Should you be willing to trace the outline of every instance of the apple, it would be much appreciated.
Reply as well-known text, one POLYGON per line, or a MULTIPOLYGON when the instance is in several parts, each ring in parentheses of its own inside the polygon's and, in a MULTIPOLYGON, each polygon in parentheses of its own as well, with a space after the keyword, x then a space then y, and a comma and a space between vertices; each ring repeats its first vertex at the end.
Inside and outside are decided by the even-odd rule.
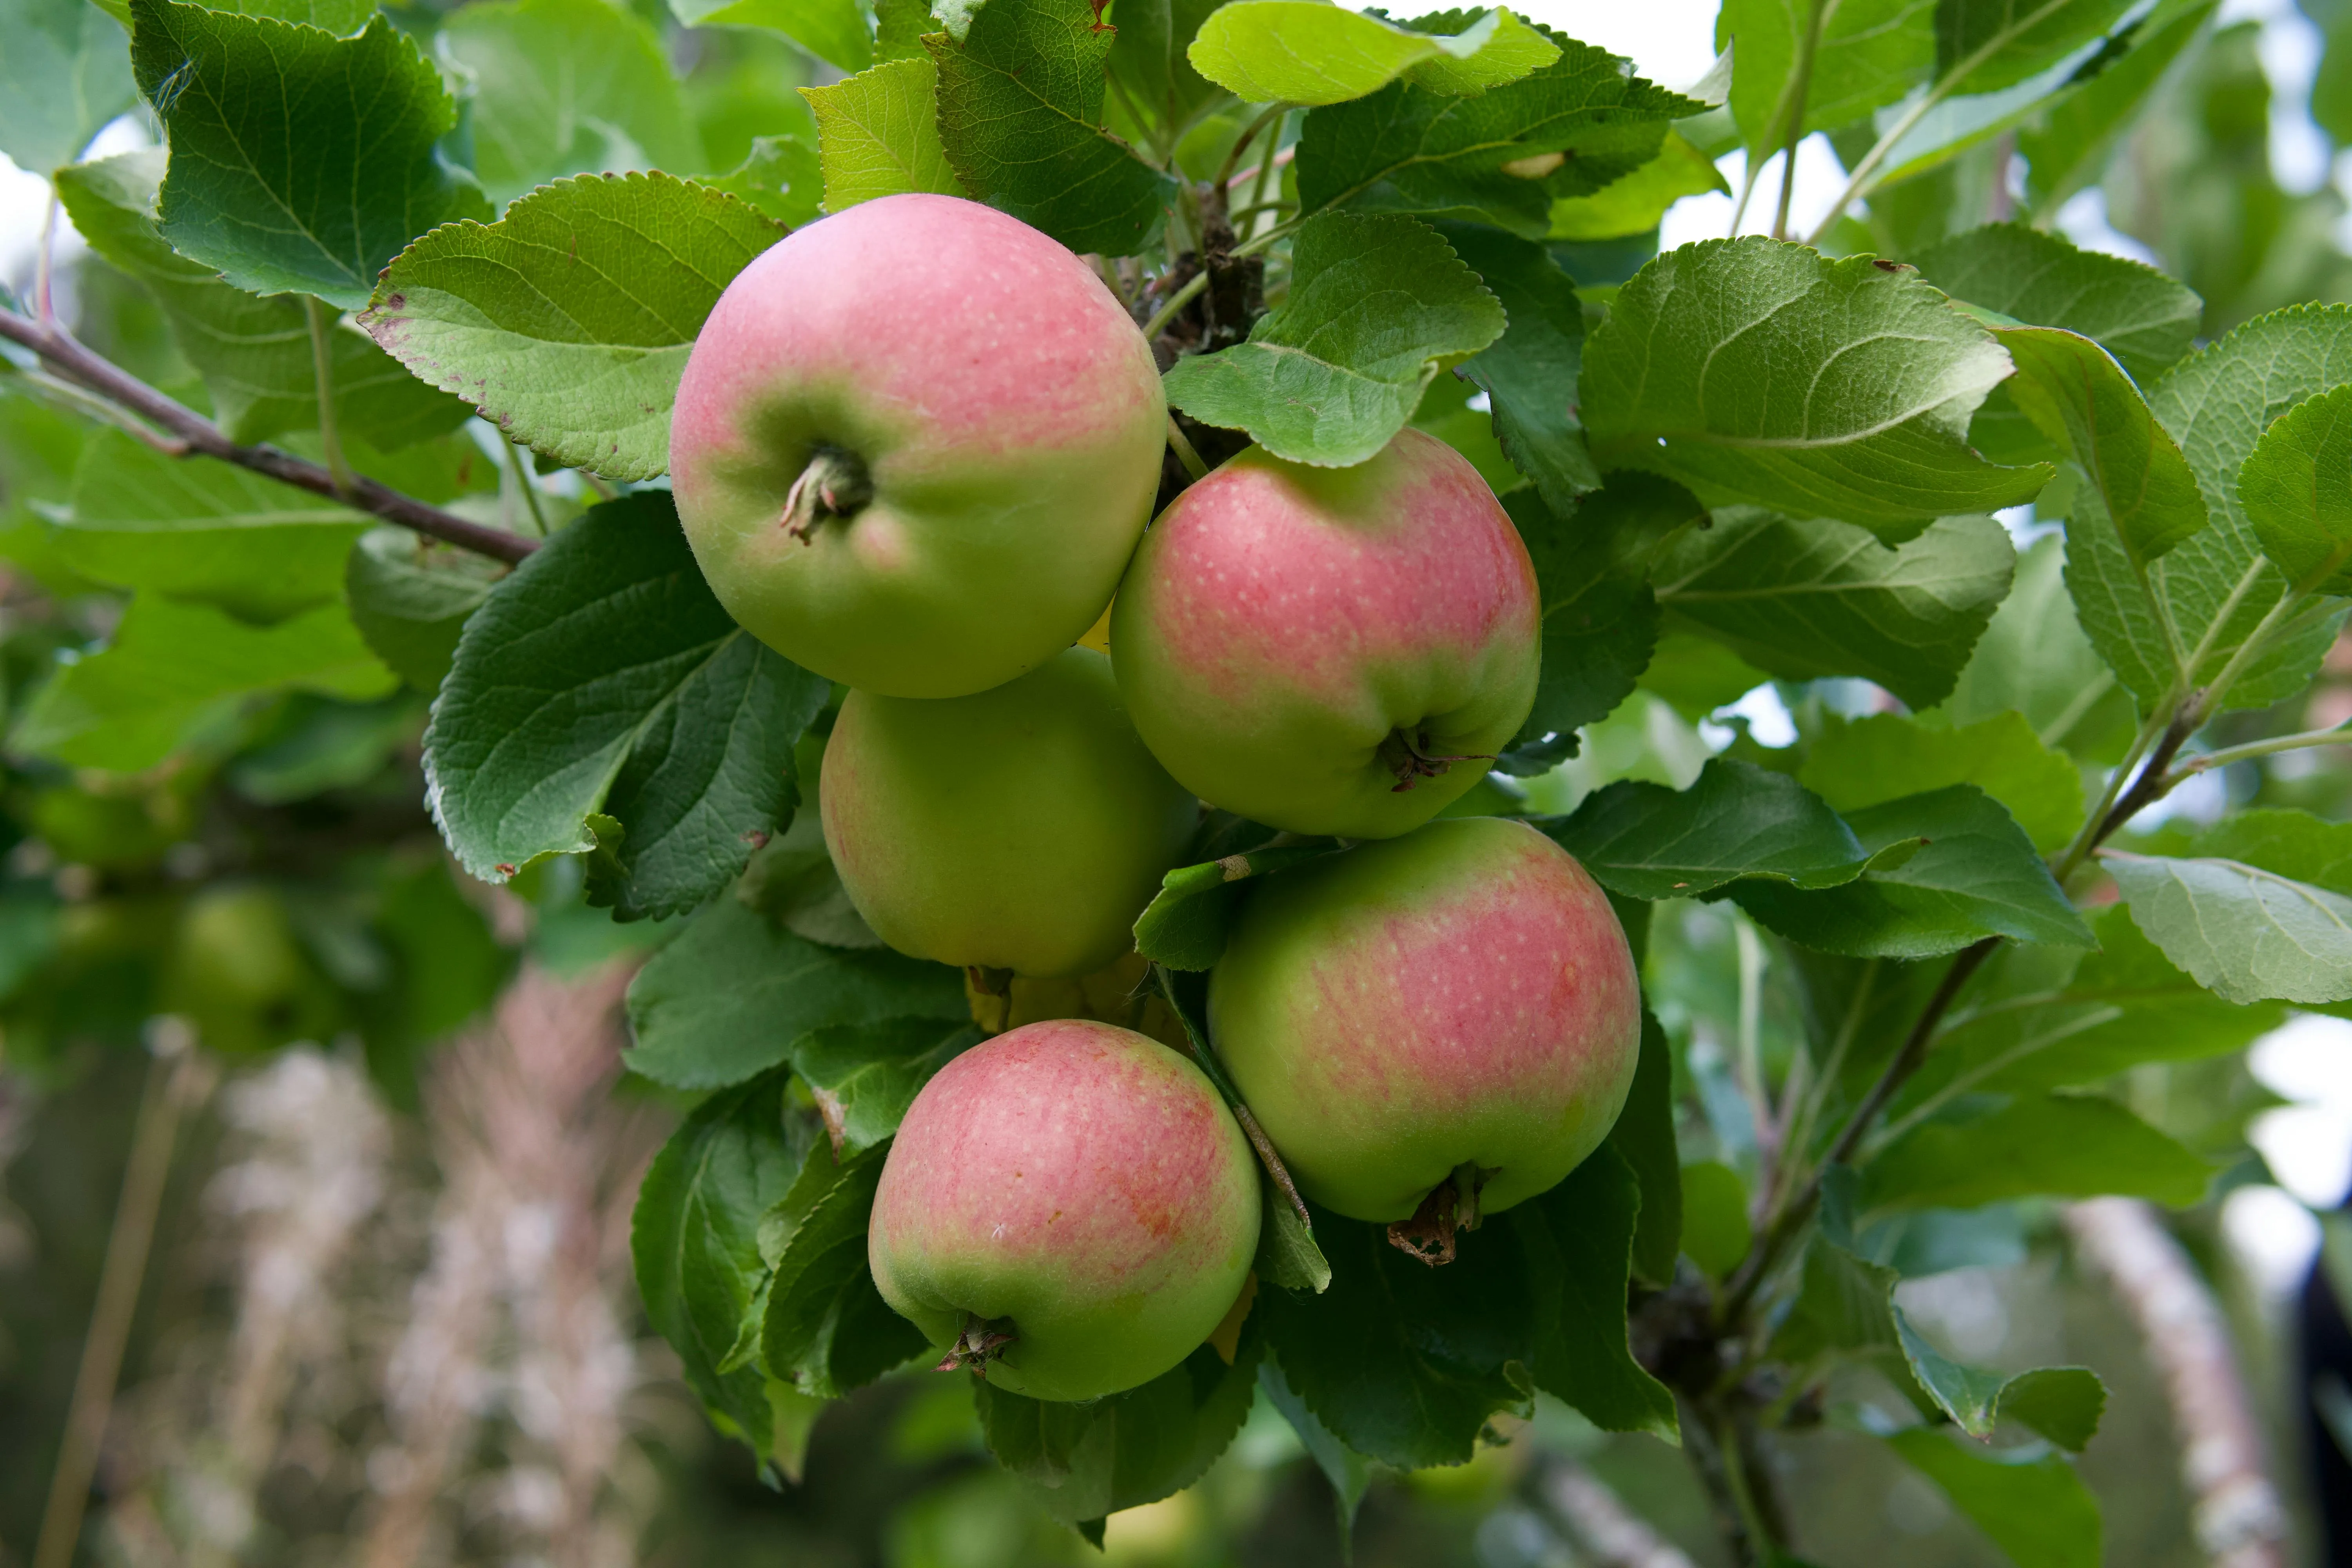
POLYGON ((1469 462, 1434 437, 1407 428, 1370 462, 1341 470, 1294 465, 1252 447, 1185 490, 1148 531, 1113 605, 1110 647, 1135 725, 1173 775, 1210 803, 1280 829, 1360 838, 1387 837, 1413 829, 1475 785, 1530 712, 1539 671, 1540 605, 1533 566, 1513 522, 1469 462))
POLYGON ((1601 889, 1570 855, 1527 824, 1491 816, 1437 820, 1402 837, 1366 845, 1269 879, 1245 908, 1208 986, 1211 1037, 1235 1085, 1306 1195, 1345 1216, 1376 1222, 1409 1221, 1444 1184, 1457 1183, 1473 1215, 1507 1209, 1559 1184, 1608 1135, 1630 1090, 1639 1049, 1641 1002, 1635 967, 1621 926, 1601 889))
POLYGON ((1004 1390, 1045 1400, 1082 1401, 1135 1387, 1174 1367, 1218 1327, 1242 1291, 1256 1249, 1261 1211, 1255 1157, 1220 1096, 1191 1060, 1136 1033, 1100 1022, 1069 1019, 1029 1024, 976 1047, 951 1060, 919 1092, 892 1142, 873 1205, 867 1241, 872 1275, 884 1299, 942 1349, 1004 1390))
POLYGON ((1160 479, 1167 416, 1156 364, 1139 328, 1091 268, 1054 240, 1006 215, 960 198, 909 193, 870 200, 796 231, 753 260, 726 289, 692 347, 674 403, 669 461, 678 515, 711 591, 751 634, 807 669, 862 689, 899 697, 956 697, 1005 683, 1076 641, 1105 608, 1149 515, 1160 479))
POLYGON ((1016 681, 955 700, 894 698, 854 689, 844 702, 824 754, 818 795, 825 842, 848 898, 882 942, 914 957, 1041 978, 1090 974, 1132 950, 1132 925, 1182 855, 1198 824, 1198 804, 1155 760, 1129 721, 1108 658, 1073 647, 1016 681))

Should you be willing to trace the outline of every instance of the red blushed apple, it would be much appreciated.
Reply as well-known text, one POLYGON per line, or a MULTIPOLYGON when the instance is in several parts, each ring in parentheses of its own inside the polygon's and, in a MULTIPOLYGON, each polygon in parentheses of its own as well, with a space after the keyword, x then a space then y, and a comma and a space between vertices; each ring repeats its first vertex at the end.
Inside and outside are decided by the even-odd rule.
POLYGON ((1007 1391, 1048 1400, 1086 1400, 1135 1387, 1174 1367, 1215 1330, 1238 1298, 1255 1254, 1261 1210, 1255 1155, 1220 1096, 1192 1061, 1141 1036, 1104 1023, 1072 1019, 1029 1024, 972 1048, 949 1063, 917 1096, 893 1141, 874 1203, 867 1237, 872 1275, 885 1300, 949 1353, 1007 1391))
POLYGON ((1641 1003, 1635 968, 1621 926, 1601 889, 1570 855, 1528 825, 1495 817, 1438 820, 1400 838, 1370 844, 1270 879, 1246 908, 1209 986, 1212 1038, 1242 1095, 1307 1195, 1344 1215, 1377 1223, 1407 1221, 1436 1190, 1452 1182, 1475 1214, 1502 1210, 1555 1186, 1601 1143, 1621 1112, 1638 1059, 1641 1003))
POLYGON ((1123 582, 1112 612, 1111 647, 1118 676, 1137 729, 1172 775, 1207 801, 1260 822, 1301 833, 1383 838, 1412 829, 1475 784, 1531 710, 1540 663, 1540 605, 1533 566, 1513 522, 1472 466, 1445 444, 1408 428, 1370 461, 1345 470, 1293 465, 1254 447, 1189 488, 1151 526, 1123 582))
POLYGON ((1035 229, 977 203, 933 195, 899 195, 866 202, 801 229, 761 255, 730 284, 698 335, 677 388, 669 457, 678 513, 703 572, 722 605, 756 637, 815 673, 887 696, 952 698, 1015 679, 1080 638, 1106 606, 1148 517, 1159 480, 1167 422, 1157 367, 1138 327, 1088 265, 1035 229))

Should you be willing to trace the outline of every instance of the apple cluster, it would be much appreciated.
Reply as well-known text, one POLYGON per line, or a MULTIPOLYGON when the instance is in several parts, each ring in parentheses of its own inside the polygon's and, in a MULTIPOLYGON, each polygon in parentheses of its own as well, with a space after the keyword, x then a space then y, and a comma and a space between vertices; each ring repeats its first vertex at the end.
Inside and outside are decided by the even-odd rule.
MULTIPOLYGON (((1248 448, 1151 515, 1170 426, 1151 347, 1091 266, 1015 218, 958 198, 911 194, 870 201, 797 231, 754 261, 727 289, 695 344, 676 401, 671 460, 677 510, 711 589, 745 628, 788 658, 849 688, 825 747, 818 798, 825 841, 848 895, 879 938, 900 952, 978 971, 1055 978, 1095 973, 1133 952, 1133 923, 1198 833, 1204 803, 1286 833, 1355 842, 1269 881, 1246 906, 1208 986, 1212 1045, 1301 1192, 1326 1209, 1412 1238, 1538 1195, 1563 1179, 1607 1134, 1631 1086, 1641 1013, 1632 954, 1606 897, 1568 853, 1522 822, 1440 816, 1525 722, 1538 683, 1541 613, 1533 565, 1512 521, 1467 460, 1412 428, 1357 468, 1317 469, 1248 448)), ((955 1058, 916 1098, 889 1151, 869 1223, 869 1262, 881 1294, 949 1355, 1015 1394, 1079 1401, 1137 1386, 1180 1363, 1234 1310, 1248 1282, 1262 1218, 1261 1164, 1224 1100, 1193 1060, 1137 1032, 1066 1018, 1019 1026, 955 1058)))

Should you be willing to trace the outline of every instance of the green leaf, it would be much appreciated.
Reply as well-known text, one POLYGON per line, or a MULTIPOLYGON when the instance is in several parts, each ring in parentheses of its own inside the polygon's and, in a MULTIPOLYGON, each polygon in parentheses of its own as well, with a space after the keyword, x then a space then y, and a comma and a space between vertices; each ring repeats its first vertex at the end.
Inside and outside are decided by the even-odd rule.
POLYGON ((1028 1496, 1056 1519, 1076 1525, 1170 1496, 1198 1479, 1237 1435, 1254 1400, 1265 1343, 1260 1311, 1245 1321, 1230 1363, 1211 1345, 1201 1346, 1172 1370, 1136 1389, 1085 1404, 1050 1403, 1006 1392, 982 1381, 974 1387, 981 1424, 992 1454, 1023 1480, 1028 1496))
MULTIPOLYGON (((788 1379, 803 1393, 825 1399, 846 1394, 925 1352, 927 1341, 920 1331, 888 1307, 874 1284, 867 1264, 866 1232, 873 1200, 885 1161, 887 1145, 868 1147, 837 1163, 825 1149, 811 1151, 807 1168, 826 1184, 802 1214, 790 1214, 797 1205, 786 1199, 788 1234, 780 1247, 774 1244, 775 1208, 766 1211, 760 1239, 774 1264, 761 1327, 760 1351, 771 1375, 788 1379)), ((792 1197, 814 1184, 805 1173, 792 1197)))
POLYGON ((1594 194, 1657 157, 1670 121, 1701 111, 1705 106, 1632 74, 1616 56, 1547 31, 1562 50, 1559 60, 1525 78, 1471 98, 1453 97, 1401 80, 1364 99, 1313 110, 1306 117, 1295 156, 1302 213, 1337 207, 1419 214, 1492 223, 1532 239, 1546 236, 1553 200, 1594 194))
POLYGON ((2266 554, 2298 592, 2352 595, 2352 385, 2346 385, 2295 405, 2265 431, 2238 475, 2238 495, 2248 522, 2266 554))
POLYGON ((872 30, 866 16, 855 0, 670 0, 670 9, 679 21, 689 26, 757 26, 777 31, 845 73, 861 72, 876 59, 872 30))
POLYGON ((1989 1440, 2000 1416, 2019 1421, 2070 1451, 2080 1452, 2095 1433, 2105 1407, 2105 1389, 2096 1375, 2084 1367, 2043 1368, 2011 1376, 1982 1372, 1950 1361, 1918 1331, 1898 1307, 1892 1315, 1906 1360, 1920 1384, 1965 1435, 1989 1440))
POLYGON ((2352 898, 2231 859, 2147 857, 2110 849, 2101 852, 2101 865, 2114 877, 2140 929, 2174 963, 2229 1002, 2248 1003, 2271 998, 2313 1005, 2352 999, 2352 898))
POLYGON ((1141 252, 1157 233, 1175 182, 1146 163, 1103 125, 1107 58, 1113 29, 1099 27, 1089 0, 999 0, 971 14, 964 31, 926 35, 922 41, 938 67, 937 126, 948 160, 970 194, 1029 224, 1077 252, 1120 256, 1141 252))
POLYGON ((86 0, 0 0, 0 34, 8 43, 0 52, 0 152, 23 169, 40 175, 74 160, 104 125, 134 105, 137 90, 128 64, 123 22, 86 0))
POLYGON ((1739 879, 1768 878, 1812 889, 1853 881, 1872 858, 1843 819, 1792 778, 1743 763, 1716 758, 1707 763, 1690 789, 1678 793, 1652 783, 1621 780, 1592 794, 1569 816, 1530 820, 1569 851, 1610 891, 1638 899, 1696 898, 1739 879))
POLYGON ((1648 468, 1686 483, 1709 501, 1744 500, 1802 517, 1832 517, 1867 526, 1885 540, 1907 539, 1938 516, 1998 510, 2030 499, 2050 477, 2044 466, 2004 469, 1985 462, 1966 445, 1968 416, 2011 369, 2008 358, 1990 334, 1914 276, 1879 268, 1868 256, 1832 260, 1805 247, 1749 237, 1691 245, 1654 259, 1622 289, 1584 352, 1580 396, 1589 444, 1601 466, 1648 468))
POLYGON ((2337 893, 2352 895, 2352 823, 2329 822, 2301 809, 2261 808, 2234 812, 2197 836, 2194 848, 2199 855, 2233 859, 2337 893))
POLYGON ((361 324, 418 377, 471 400, 513 438, 564 464, 623 479, 648 479, 667 468, 670 410, 688 354, 711 309, 732 277, 785 232, 752 207, 712 190, 657 174, 564 180, 518 201, 497 224, 460 223, 428 233, 394 260, 361 324))
POLYGON ((1589 195, 1560 197, 1552 203, 1548 237, 1554 241, 1589 242, 1643 236, 1658 226, 1665 212, 1685 196, 1730 191, 1712 160, 1676 132, 1668 131, 1655 157, 1589 195))
POLYGON ((1269 1354, 1260 1365, 1259 1384, 1270 1403, 1287 1421, 1332 1488, 1343 1537, 1351 1531, 1356 1516, 1371 1479, 1371 1461, 1349 1448, 1309 1410, 1286 1380, 1277 1361, 1269 1354))
POLYGON ((1502 306, 1435 231, 1411 217, 1327 214, 1310 220, 1294 238, 1292 285, 1286 302, 1256 321, 1248 342, 1220 353, 1181 359, 1163 379, 1170 404, 1206 424, 1244 430, 1278 458, 1324 467, 1351 467, 1377 455, 1411 417, 1426 387, 1444 363, 1476 353, 1503 335, 1507 322, 1502 306))
POLYGON ((1654 1015, 1645 1007, 1635 1075, 1628 1098, 1608 1141, 1636 1177, 1638 1205, 1631 1262, 1634 1276, 1659 1289, 1672 1283, 1684 1223, 1682 1180, 1675 1131, 1671 1046, 1654 1015))
POLYGON ((327 604, 268 626, 255 626, 216 608, 142 593, 133 598, 104 649, 65 665, 32 697, 9 738, 12 748, 74 765, 131 773, 160 763, 242 698, 280 689, 305 690, 356 701, 386 696, 396 683, 370 653, 341 604, 327 604))
POLYGON ((2102 35, 2129 8, 2130 0, 1938 0, 1937 11, 1937 68, 1939 78, 1952 78, 1954 96, 1981 94, 2030 79, 2102 35))
POLYGON ((1875 680, 1916 709, 1929 708, 1948 695, 2009 586, 2016 557, 2004 528, 1983 515, 1946 517, 1900 546, 1885 547, 1861 528, 1824 520, 1800 521, 1752 509, 1717 510, 1711 526, 1682 534, 1661 552, 1652 574, 1668 627, 1696 630, 1729 647, 1748 663, 1787 679, 1853 675, 1875 680))
POLYGON ((1175 970, 1207 971, 1221 958, 1250 880, 1328 855, 1343 847, 1337 839, 1315 838, 1300 843, 1226 855, 1214 861, 1178 868, 1164 874, 1162 888, 1135 923, 1137 951, 1149 960, 1175 970))
POLYGON ((880 950, 845 950, 818 945, 772 924, 762 915, 735 899, 716 901, 648 962, 630 986, 628 1006, 635 1045, 624 1055, 630 1070, 675 1089, 707 1089, 742 1080, 787 1060, 796 1042, 820 1029, 909 1017, 959 1022, 968 1014, 961 972, 880 950))
POLYGON ((160 231, 180 254, 215 268, 234 285, 258 293, 309 292, 347 310, 363 307, 377 275, 411 237, 446 220, 489 216, 480 191, 443 160, 436 146, 457 124, 457 107, 416 43, 379 15, 352 39, 268 18, 235 16, 166 0, 131 0, 136 24, 132 54, 139 85, 164 123, 173 154, 160 195, 160 231))
POLYGON ((2088 947, 2094 940, 2026 835, 2000 805, 1965 783, 1843 814, 1858 840, 1874 856, 1906 844, 1921 843, 1916 852, 1892 863, 1875 865, 1849 885, 1812 891, 1759 882, 1736 889, 1732 895, 1751 916, 1781 934, 1817 950, 1853 957, 1919 960, 1954 952, 1989 936, 2005 936, 2021 942, 2088 947))
MULTIPOLYGON (((2082 629, 2065 587, 2063 541, 2053 535, 2039 541, 2018 557, 2013 586, 1997 609, 1942 710, 1959 727, 1979 724, 2013 710, 2023 717, 2040 742, 2096 762, 2119 763, 2137 726, 2131 700, 2082 629)), ((2041 829, 2019 800, 2003 796, 2039 839, 2041 829)))
POLYGON ((676 174, 701 167, 701 146, 656 34, 638 15, 600 0, 488 0, 453 11, 440 27, 438 46, 473 85, 470 122, 477 175, 499 207, 550 180, 576 174, 666 168, 676 174))
POLYGON ((1995 333, 2018 366, 2008 391, 2038 429, 2074 458, 2103 499, 2105 513, 2138 571, 2206 527, 2207 509, 2188 463, 2116 360, 2092 340, 2059 328, 2005 328, 1995 333))
POLYGON ((345 563, 344 592, 352 619, 370 649, 412 686, 429 694, 437 690, 451 668, 464 625, 507 568, 464 550, 437 546, 403 528, 376 528, 361 536, 345 563))
POLYGON ((776 828, 795 801, 794 742, 829 694, 829 686, 749 638, 709 595, 664 491, 646 491, 597 507, 551 540, 499 584, 467 625, 425 737, 425 767, 433 812, 459 862, 474 876, 501 882, 541 858, 597 849, 591 816, 615 817, 626 834, 595 890, 625 919, 680 913, 703 902, 740 872, 757 839, 776 828))
POLYGON ((1579 730, 1607 717, 1631 694, 1654 649, 1660 616, 1639 560, 1622 560, 1662 518, 1678 515, 1688 496, 1670 486, 1639 487, 1619 483, 1591 497, 1565 521, 1531 492, 1520 492, 1505 503, 1527 542, 1536 570, 1543 616, 1540 673, 1536 700, 1517 737, 1496 762, 1497 770, 1519 775, 1547 772, 1563 756, 1576 753, 1579 730))
POLYGON ((364 518, 341 504, 242 468, 204 458, 174 459, 116 429, 94 433, 78 468, 70 513, 59 519, 58 553, 67 563, 92 580, 125 588, 152 590, 180 600, 215 605, 249 621, 270 622, 338 599, 346 555, 368 525, 364 518))
POLYGON ((1743 133, 1750 169, 1805 134, 1840 129, 1904 98, 1928 80, 1935 66, 1937 0, 1848 0, 1826 6, 1815 0, 1727 0, 1717 20, 1717 47, 1733 47, 1729 107, 1743 133), (1797 69, 1805 37, 1817 26, 1821 30, 1808 73, 1797 69), (1790 126, 1797 103, 1802 103, 1801 125, 1790 126))
POLYGON ((1736 1172, 1718 1162, 1706 1161, 1684 1165, 1679 1172, 1682 1222, 1677 1245, 1707 1276, 1719 1280, 1728 1278, 1748 1255, 1753 1242, 1746 1187, 1736 1172))
POLYGON ((2109 352, 2136 378, 2146 379, 2170 366, 2190 350, 2200 322, 2203 303, 2189 287, 2135 259, 2076 248, 2063 237, 2020 223, 1999 223, 1958 234, 1908 258, 1925 279, 1954 298, 2032 325, 2065 330, 2092 340, 2109 352))
POLYGON ((1318 106, 1364 97, 1403 75, 1432 91, 1473 94, 1521 78, 1559 59, 1560 49, 1507 10, 1487 10, 1474 24, 1452 36, 1406 29, 1382 19, 1315 0, 1233 0, 1208 17, 1186 52, 1199 74, 1251 103, 1318 106))
POLYGON ((1314 1229, 1333 1272, 1333 1289, 1305 1299, 1276 1289, 1262 1293, 1255 1316, 1263 1317, 1271 1348, 1304 1406, 1351 1450, 1404 1469, 1466 1462, 1489 1417, 1499 1411, 1527 1412, 1533 1395, 1525 1366, 1535 1335, 1534 1281, 1517 1227, 1496 1221, 1460 1237, 1454 1262, 1433 1268, 1390 1244, 1382 1227, 1317 1211, 1314 1229))
POLYGON ((2074 1467, 2060 1457, 2032 1447, 1990 1452, 1930 1427, 1914 1427, 1887 1436, 1885 1440, 1907 1464, 1934 1482, 2019 1568, 2098 1568, 2103 1557, 2103 1528, 2097 1502, 2074 1467))
POLYGON ((973 1026, 928 1018, 889 1018, 873 1022, 817 1028, 797 1040, 792 1047, 792 1063, 813 1090, 822 1114, 844 1153, 856 1154, 891 1138, 916 1095, 940 1068, 985 1037, 973 1026))
POLYGON ((887 61, 849 79, 825 86, 800 89, 816 118, 825 211, 837 213, 864 201, 896 194, 926 193, 961 196, 967 195, 941 145, 936 105, 937 67, 927 58, 887 61))
POLYGON ((2090 79, 2056 96, 2019 132, 2018 150, 2028 164, 2027 187, 2035 215, 2053 213, 2066 198, 2101 178, 2116 145, 2186 47, 2201 34, 2218 0, 2164 0, 2146 19, 2122 56, 2090 79))
POLYGON ((1999 1110, 1950 1112, 1905 1133, 1863 1168, 1864 1207, 1874 1214, 1927 1207, 1964 1208, 2027 1196, 2073 1198, 2113 1194, 2144 1197, 2182 1207, 2203 1197, 2213 1171, 2202 1159, 2112 1100, 2086 1095, 2021 1096, 1999 1110))
POLYGON ((730 173, 698 182, 746 202, 770 218, 792 228, 805 225, 819 216, 824 187, 818 154, 813 143, 797 136, 757 136, 743 162, 730 173))
MULTIPOLYGON (((175 342, 205 384, 215 421, 236 441, 248 444, 318 425, 318 380, 305 308, 292 298, 260 298, 223 283, 214 268, 177 255, 158 232, 152 208, 164 174, 164 152, 151 148, 58 170, 57 193, 77 228, 103 258, 142 283, 162 307, 175 342)), ((467 405, 418 381, 362 333, 338 325, 328 336, 338 425, 386 451, 453 429, 471 416, 467 405)))
POLYGON ((2084 811, 2081 774, 2071 760, 2045 746, 2021 712, 2003 711, 1972 724, 1940 728, 1901 714, 1877 714, 1853 721, 1827 714, 1796 776, 1841 814, 1957 784, 1974 784, 2006 808, 2039 848, 2046 851, 2064 846, 2079 826, 2084 811))
POLYGON ((1626 1318, 1629 1256, 1637 1239, 1637 1214, 1646 1184, 1612 1144, 1605 1144, 1555 1188, 1496 1217, 1508 1225, 1526 1254, 1527 1279, 1536 1304, 1535 1334, 1528 1368, 1538 1386, 1559 1397, 1604 1431, 1648 1431, 1670 1443, 1680 1441, 1674 1394, 1633 1358, 1626 1318))
POLYGON ((1456 373, 1489 395, 1495 434, 1504 453, 1556 511, 1567 513, 1580 495, 1600 488, 1601 478, 1586 450, 1574 405, 1585 323, 1573 282, 1541 246, 1484 226, 1447 224, 1439 230, 1501 304, 1507 320, 1503 336, 1463 363, 1456 373))
POLYGON ((761 1217, 793 1187, 810 1148, 807 1131, 793 1124, 785 1107, 786 1073, 779 1070, 705 1100, 669 1140, 644 1176, 633 1218, 631 1242, 637 1284, 650 1321, 679 1355, 688 1381, 722 1430, 745 1441, 763 1462, 793 1468, 793 1433, 780 1429, 770 1396, 774 1381, 752 1370, 719 1371, 740 1336, 770 1268, 757 1243, 761 1217))

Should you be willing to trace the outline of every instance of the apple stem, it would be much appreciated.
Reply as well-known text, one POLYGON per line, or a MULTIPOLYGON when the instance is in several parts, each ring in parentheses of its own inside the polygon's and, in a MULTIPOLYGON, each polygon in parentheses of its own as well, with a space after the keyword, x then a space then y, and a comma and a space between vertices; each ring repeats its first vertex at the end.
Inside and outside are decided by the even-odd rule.
POLYGON ((1479 1192, 1495 1173, 1465 1161, 1444 1181, 1432 1188, 1408 1220, 1391 1223, 1386 1229, 1389 1243, 1432 1268, 1450 1263, 1456 1258, 1456 1233, 1480 1227, 1479 1192))
POLYGON ((1422 779, 1438 777, 1449 772, 1451 763, 1466 761, 1496 761, 1495 754, 1469 754, 1451 755, 1431 754, 1426 749, 1429 743, 1426 729, 1411 730, 1400 725, 1380 746, 1375 754, 1389 772, 1399 780, 1391 793, 1409 793, 1422 779))
POLYGON ((984 1379, 987 1363, 1000 1357, 1017 1338, 1010 1319, 982 1320, 977 1314, 966 1312, 962 1331, 935 1370, 944 1372, 967 1367, 977 1376, 984 1379))
POLYGON ((832 446, 819 446, 788 490, 781 518, 787 533, 806 544, 814 543, 814 531, 826 518, 851 518, 873 500, 874 488, 867 466, 854 453, 832 446))

